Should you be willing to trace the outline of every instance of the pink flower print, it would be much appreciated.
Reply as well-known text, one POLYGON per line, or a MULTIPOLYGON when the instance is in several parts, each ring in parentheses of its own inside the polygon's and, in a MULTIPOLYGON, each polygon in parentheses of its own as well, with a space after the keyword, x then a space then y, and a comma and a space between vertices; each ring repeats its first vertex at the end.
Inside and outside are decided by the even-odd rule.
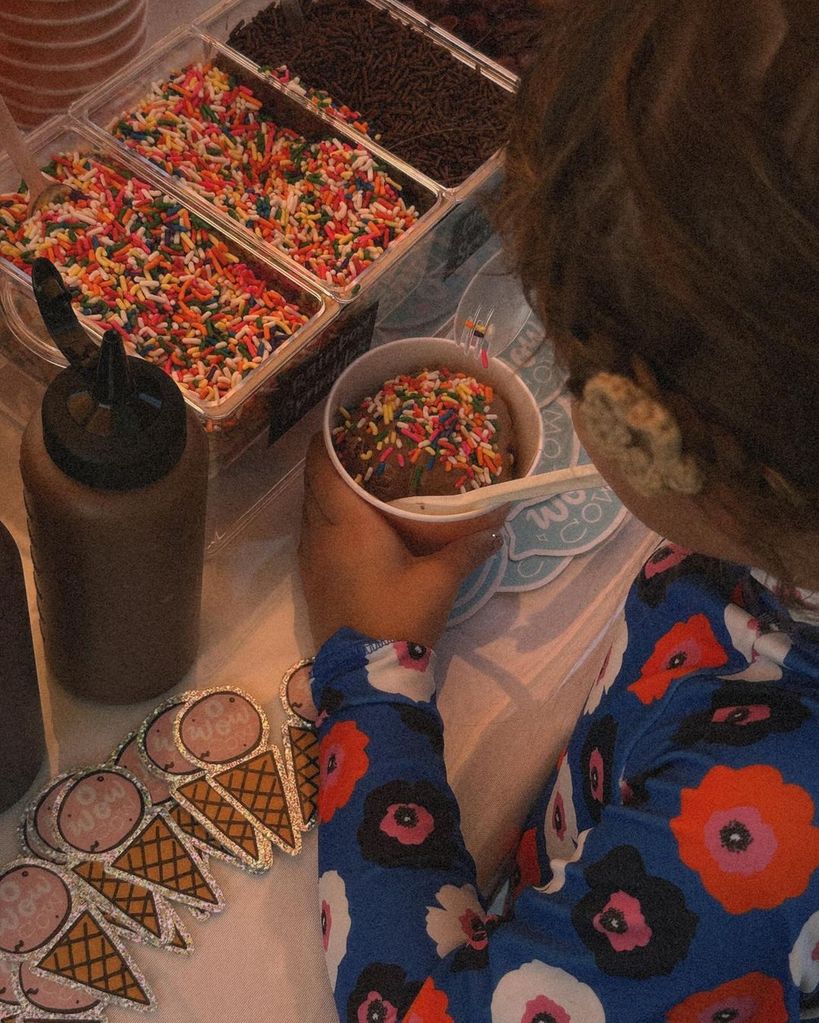
POLYGON ((434 658, 431 650, 419 644, 402 641, 375 647, 368 653, 366 666, 369 684, 377 691, 402 695, 417 702, 429 702, 435 691, 434 668, 434 658))
POLYGON ((439 889, 435 896, 437 905, 428 907, 426 918, 427 935, 435 942, 437 954, 442 958, 458 947, 468 944, 479 950, 483 950, 487 946, 488 938, 486 923, 486 915, 480 904, 475 888, 468 884, 461 887, 447 884, 439 889))
POLYGON ((326 871, 319 879, 319 894, 321 913, 322 940, 326 965, 331 987, 335 990, 338 968, 347 950, 347 942, 351 923, 344 879, 335 871, 326 871))
POLYGON ((639 947, 645 947, 651 939, 652 931, 646 922, 637 899, 623 891, 617 891, 612 893, 604 906, 591 920, 595 930, 605 935, 614 950, 618 952, 629 951, 639 947))
POLYGON ((561 765, 554 783, 554 787, 547 805, 544 823, 544 832, 546 851, 549 859, 568 859, 575 850, 578 830, 573 798, 573 782, 567 757, 561 765))
POLYGON ((558 1023, 605 1023, 605 1015, 602 1005, 592 989, 567 972, 536 959, 504 975, 496 986, 491 1003, 491 1018, 494 1023, 536 1023, 551 1019, 558 1023))
POLYGON ((423 806, 415 803, 408 802, 390 804, 381 823, 381 830, 387 835, 405 845, 420 845, 427 839, 434 829, 435 823, 431 813, 423 806))

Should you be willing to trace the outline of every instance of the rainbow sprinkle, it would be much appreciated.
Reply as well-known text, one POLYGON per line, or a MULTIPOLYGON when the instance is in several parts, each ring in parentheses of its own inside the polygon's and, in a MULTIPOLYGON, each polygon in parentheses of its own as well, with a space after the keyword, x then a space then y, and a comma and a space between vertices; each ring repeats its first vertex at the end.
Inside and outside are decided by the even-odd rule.
POLYGON ((339 408, 340 425, 333 430, 334 445, 341 461, 357 483, 364 485, 384 474, 391 459, 403 470, 408 463, 413 466, 408 496, 424 493, 424 474, 438 467, 451 474, 453 492, 463 493, 497 481, 503 471, 503 456, 498 446, 499 432, 496 414, 490 412, 494 396, 492 387, 466 374, 442 370, 423 370, 413 375, 401 375, 387 381, 376 395, 366 397, 353 409, 339 408))
POLYGON ((35 257, 46 256, 60 269, 67 284, 77 295, 78 311, 86 318, 119 330, 141 356, 161 366, 183 388, 205 403, 219 402, 308 320, 308 316, 261 278, 195 216, 171 198, 138 179, 123 177, 99 155, 71 152, 57 155, 44 170, 77 191, 67 201, 50 205, 29 217, 26 192, 0 195, 0 254, 28 273, 35 257))
POLYGON ((223 212, 315 274, 321 281, 340 288, 349 284, 419 218, 415 207, 406 205, 400 187, 365 148, 330 138, 311 142, 289 129, 276 124, 252 90, 212 64, 192 64, 170 79, 154 85, 134 111, 124 113, 113 126, 113 135, 167 172, 182 178, 223 212))

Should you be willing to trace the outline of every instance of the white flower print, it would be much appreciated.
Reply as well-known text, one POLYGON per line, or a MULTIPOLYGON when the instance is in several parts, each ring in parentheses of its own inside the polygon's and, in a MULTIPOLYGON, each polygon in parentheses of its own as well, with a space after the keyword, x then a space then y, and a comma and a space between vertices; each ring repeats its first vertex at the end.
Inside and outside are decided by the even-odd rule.
POLYGON ((552 859, 550 865, 552 873, 552 879, 545 885, 536 889, 547 894, 552 894, 562 889, 565 883, 565 876, 567 865, 580 859, 582 855, 586 839, 592 829, 586 829, 578 835, 576 846, 572 855, 567 858, 558 858, 552 859))
POLYGON ((567 756, 564 754, 546 810, 544 825, 544 832, 546 848, 549 859, 570 859, 577 845, 578 831, 575 809, 573 802, 573 784, 567 756))
POLYGON ((434 654, 428 649, 417 644, 402 642, 378 647, 367 655, 367 671, 369 684, 375 689, 387 693, 403 695, 417 702, 430 702, 435 690, 434 666, 435 662, 434 654))
POLYGON ((331 986, 335 990, 339 965, 347 950, 347 941, 351 924, 344 880, 336 871, 327 871, 319 877, 319 896, 321 911, 321 927, 326 966, 331 986))
POLYGON ((505 975, 495 989, 491 1004, 491 1023, 534 1023, 538 1020, 549 1019, 559 1023, 605 1023, 605 1015, 602 1005, 592 989, 565 971, 534 960, 505 975))
POLYGON ((431 906, 427 908, 426 925, 428 936, 435 942, 438 955, 442 958, 458 947, 473 942, 476 928, 483 931, 486 915, 480 904, 475 888, 469 884, 459 887, 447 883, 439 889, 435 896, 438 906, 431 906))
POLYGON ((612 629, 611 641, 608 652, 599 670, 597 678, 588 695, 583 713, 590 714, 598 707, 603 697, 611 687, 619 673, 628 641, 628 630, 625 615, 621 614, 615 622, 612 629))
POLYGON ((784 633, 776 631, 763 634, 759 621, 741 608, 730 603, 726 608, 724 616, 725 624, 734 647, 748 662, 747 667, 734 674, 720 677, 731 680, 760 681, 776 681, 782 677, 781 666, 791 647, 791 641, 784 633))
POLYGON ((804 993, 813 992, 819 985, 819 911, 815 911, 808 919, 803 926, 789 956, 790 973, 794 984, 804 993))

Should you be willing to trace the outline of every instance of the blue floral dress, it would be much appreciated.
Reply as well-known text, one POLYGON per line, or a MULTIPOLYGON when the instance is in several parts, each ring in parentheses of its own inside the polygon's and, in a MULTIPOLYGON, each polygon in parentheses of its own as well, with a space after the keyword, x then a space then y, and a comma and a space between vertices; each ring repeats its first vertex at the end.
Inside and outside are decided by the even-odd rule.
POLYGON ((459 812, 445 774, 441 720, 435 706, 433 652, 413 643, 374 641, 345 629, 326 642, 314 664, 313 695, 320 712, 319 882, 325 955, 340 1018, 345 1023, 773 1023, 819 1017, 819 634, 819 615, 806 602, 789 611, 759 575, 664 544, 651 557, 632 586, 613 643, 569 744, 522 831, 507 911, 488 916, 477 892, 474 865, 460 835, 459 812))

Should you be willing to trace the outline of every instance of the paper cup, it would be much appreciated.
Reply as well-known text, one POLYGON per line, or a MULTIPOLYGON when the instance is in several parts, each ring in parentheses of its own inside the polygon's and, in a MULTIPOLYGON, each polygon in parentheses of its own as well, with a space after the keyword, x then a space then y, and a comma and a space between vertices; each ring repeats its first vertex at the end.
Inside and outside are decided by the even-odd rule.
POLYGON ((77 89, 81 93, 108 77, 139 53, 144 44, 146 36, 146 22, 144 18, 136 34, 115 52, 92 53, 90 60, 77 63, 61 63, 59 76, 55 76, 54 65, 39 65, 6 58, 0 52, 0 76, 4 83, 17 83, 27 91, 27 97, 17 102, 17 106, 50 116, 59 110, 53 109, 47 110, 47 104, 36 102, 40 90, 51 91, 57 83, 62 93, 77 89))
POLYGON ((539 409, 529 389, 506 364, 491 358, 487 368, 450 339, 438 337, 418 337, 398 340, 373 349, 352 363, 335 382, 326 402, 323 421, 323 437, 330 459, 343 480, 361 497, 387 516, 415 554, 429 553, 454 540, 497 523, 497 510, 488 513, 475 511, 444 515, 432 515, 400 509, 379 500, 357 485, 341 464, 332 443, 332 431, 338 424, 338 406, 350 407, 380 390, 386 380, 401 374, 442 367, 467 373, 492 386, 508 406, 516 439, 517 477, 529 475, 538 463, 542 445, 542 422, 539 409))
POLYGON ((95 14, 104 15, 111 5, 110 0, 2 0, 3 12, 5 16, 30 20, 43 17, 61 19, 92 16, 95 14))
POLYGON ((73 14, 71 10, 64 11, 59 17, 37 16, 36 11, 31 16, 13 15, 0 10, 0 36, 22 42, 47 44, 59 41, 66 43, 100 38, 122 24, 134 13, 144 8, 143 0, 114 0, 101 11, 94 10, 83 15, 73 14))
POLYGON ((51 64, 52 85, 59 84, 62 64, 70 66, 85 62, 103 62, 105 57, 122 50, 141 33, 147 16, 145 6, 136 5, 128 9, 124 9, 121 16, 111 25, 99 31, 88 31, 73 37, 55 28, 45 39, 32 40, 24 36, 8 33, 0 37, 0 54, 9 60, 40 65, 46 60, 51 64))

